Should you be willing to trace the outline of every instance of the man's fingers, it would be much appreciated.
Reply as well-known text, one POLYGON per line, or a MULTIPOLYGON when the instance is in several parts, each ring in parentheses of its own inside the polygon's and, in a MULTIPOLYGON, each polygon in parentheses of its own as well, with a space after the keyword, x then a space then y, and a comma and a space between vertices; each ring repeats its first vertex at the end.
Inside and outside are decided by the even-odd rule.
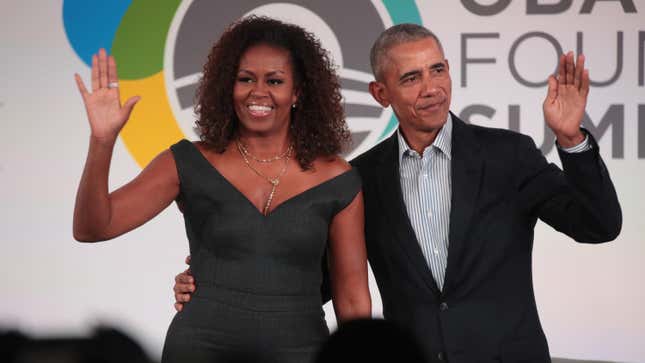
POLYGON ((179 303, 175 303, 174 306, 174 307, 177 312, 181 312, 183 309, 183 304, 179 303))
POLYGON ((185 285, 189 286, 194 284, 194 278, 185 271, 175 277, 176 286, 177 285, 185 285))
POLYGON ((185 303, 189 301, 191 297, 191 295, 190 294, 180 293, 175 293, 175 299, 177 303, 185 303))
POLYGON ((548 79, 548 84, 547 95, 546 99, 547 103, 551 103, 557 98, 558 92, 558 83, 554 76, 552 74, 548 79))
POLYGON ((557 81, 561 84, 562 84, 566 81, 565 72, 566 67, 565 65, 566 55, 564 54, 560 56, 560 57, 558 65, 558 72, 557 81))
POLYGON ((588 69, 584 69, 583 72, 582 77, 580 90, 582 95, 586 98, 589 92, 590 88, 590 84, 589 71, 588 69))
POLYGON ((183 283, 178 282, 173 286, 173 290, 176 295, 179 294, 184 294, 191 293, 194 289, 193 284, 183 283))
POLYGON ((566 58, 566 80, 565 84, 568 85, 572 85, 574 80, 574 68, 573 51, 572 53, 571 51, 567 53, 566 58))
POLYGON ((175 280, 176 283, 181 284, 192 284, 193 282, 193 277, 187 274, 185 270, 184 272, 180 273, 181 274, 176 275, 175 280))
POLYGON ((575 66, 574 85, 577 90, 581 89, 582 80, 582 76, 584 71, 584 68, 585 58, 583 54, 579 54, 577 58, 576 64, 575 66))
POLYGON ((182 281, 186 282, 184 283, 192 284, 194 283, 194 279, 191 274, 190 271, 190 269, 188 269, 184 271, 184 275, 182 281))
POLYGON ((176 294, 189 294, 193 292, 195 288, 193 284, 187 283, 179 283, 179 282, 174 285, 173 289, 176 294))

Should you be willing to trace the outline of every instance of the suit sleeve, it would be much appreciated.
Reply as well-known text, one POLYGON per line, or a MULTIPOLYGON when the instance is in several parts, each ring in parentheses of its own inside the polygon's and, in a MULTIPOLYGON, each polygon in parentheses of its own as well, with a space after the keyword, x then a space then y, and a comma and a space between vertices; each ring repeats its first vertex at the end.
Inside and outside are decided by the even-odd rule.
POLYGON ((622 213, 615 190, 607 169, 599 153, 599 148, 594 138, 589 134, 591 149, 580 153, 568 153, 558 150, 563 167, 563 171, 553 164, 549 164, 530 137, 522 136, 519 142, 517 155, 519 167, 517 178, 518 188, 522 197, 523 204, 530 213, 559 231, 566 234, 578 242, 599 243, 615 239, 620 232, 622 225, 622 213))

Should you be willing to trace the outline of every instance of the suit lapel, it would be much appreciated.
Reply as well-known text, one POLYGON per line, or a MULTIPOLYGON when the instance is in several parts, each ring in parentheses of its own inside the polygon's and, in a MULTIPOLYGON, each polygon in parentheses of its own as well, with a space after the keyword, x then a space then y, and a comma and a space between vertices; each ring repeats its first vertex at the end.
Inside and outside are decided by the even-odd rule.
POLYGON ((458 263, 462 257, 472 216, 475 209, 480 188, 483 169, 483 160, 480 150, 481 146, 472 130, 462 121, 452 114, 453 120, 452 151, 451 166, 452 190, 449 235, 449 245, 447 266, 443 290, 444 294, 449 293, 454 286, 458 263))
POLYGON ((440 293, 423 255, 415 234, 408 217, 401 190, 398 154, 398 141, 396 132, 384 142, 387 143, 385 148, 381 155, 379 166, 380 170, 376 173, 379 177, 377 181, 379 195, 383 200, 384 211, 387 217, 385 220, 390 222, 396 240, 392 242, 397 244, 404 252, 414 270, 418 272, 423 280, 437 297, 440 293))

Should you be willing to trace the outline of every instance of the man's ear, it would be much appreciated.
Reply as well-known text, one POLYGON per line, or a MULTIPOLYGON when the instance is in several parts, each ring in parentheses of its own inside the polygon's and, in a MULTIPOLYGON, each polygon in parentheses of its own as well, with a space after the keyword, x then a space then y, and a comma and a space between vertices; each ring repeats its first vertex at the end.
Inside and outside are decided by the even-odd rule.
POLYGON ((377 81, 373 81, 369 83, 369 91, 372 96, 382 107, 387 108, 390 104, 389 96, 387 90, 385 86, 382 82, 377 81))

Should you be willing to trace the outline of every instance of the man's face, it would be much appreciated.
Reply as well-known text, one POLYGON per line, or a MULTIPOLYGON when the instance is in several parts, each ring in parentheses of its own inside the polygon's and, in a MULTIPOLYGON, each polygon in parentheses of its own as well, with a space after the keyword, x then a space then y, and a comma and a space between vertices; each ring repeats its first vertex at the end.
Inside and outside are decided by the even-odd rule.
POLYGON ((436 41, 429 37, 420 40, 399 44, 389 49, 385 58, 380 81, 373 82, 370 86, 370 91, 376 100, 384 107, 391 105, 405 135, 411 135, 412 133, 435 134, 446 122, 449 110, 451 97, 451 79, 449 73, 449 65, 436 41))

